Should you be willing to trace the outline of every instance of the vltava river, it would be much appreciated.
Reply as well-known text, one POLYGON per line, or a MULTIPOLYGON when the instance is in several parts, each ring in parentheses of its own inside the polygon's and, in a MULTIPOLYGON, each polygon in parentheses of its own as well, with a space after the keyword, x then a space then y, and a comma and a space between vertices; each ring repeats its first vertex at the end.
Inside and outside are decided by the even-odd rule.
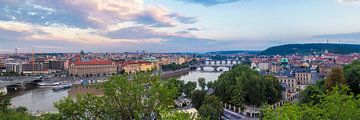
MULTIPOLYGON (((74 85, 71 89, 69 89, 55 92, 50 88, 40 88, 18 92, 11 100, 12 105, 16 107, 22 106, 26 107, 29 111, 33 113, 42 112, 57 112, 57 109, 55 108, 53 103, 58 101, 64 98, 65 97, 70 96, 74 98, 79 94, 81 94, 92 93, 97 95, 101 94, 100 90, 97 89, 93 86, 74 85)), ((197 71, 191 71, 187 74, 181 76, 177 79, 183 80, 186 82, 190 81, 197 82, 197 80, 201 77, 205 78, 206 81, 215 81, 222 72, 211 72, 213 68, 205 68, 205 71, 195 70, 197 71)), ((223 71, 227 71, 226 67, 223 71)))

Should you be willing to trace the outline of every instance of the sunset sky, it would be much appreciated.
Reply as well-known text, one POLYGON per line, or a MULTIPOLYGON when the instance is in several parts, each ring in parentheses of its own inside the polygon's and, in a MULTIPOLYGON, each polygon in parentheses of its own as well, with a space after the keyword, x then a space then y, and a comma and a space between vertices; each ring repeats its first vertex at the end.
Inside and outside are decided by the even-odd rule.
POLYGON ((308 43, 312 42, 323 43, 328 39, 333 42, 360 44, 360 0, 0 0, 0 53, 12 53, 16 47, 19 52, 31 52, 33 49, 38 52, 78 52, 82 50, 96 52, 119 52, 143 50, 150 52, 200 52, 220 50, 261 50, 271 46, 292 43, 308 43))

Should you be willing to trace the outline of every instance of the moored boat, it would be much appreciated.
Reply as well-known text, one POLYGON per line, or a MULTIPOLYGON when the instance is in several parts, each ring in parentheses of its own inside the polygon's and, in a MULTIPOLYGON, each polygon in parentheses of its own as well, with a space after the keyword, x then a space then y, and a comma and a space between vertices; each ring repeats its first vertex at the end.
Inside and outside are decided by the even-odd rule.
POLYGON ((51 90, 56 91, 68 89, 72 87, 72 84, 61 84, 63 85, 59 85, 51 90))

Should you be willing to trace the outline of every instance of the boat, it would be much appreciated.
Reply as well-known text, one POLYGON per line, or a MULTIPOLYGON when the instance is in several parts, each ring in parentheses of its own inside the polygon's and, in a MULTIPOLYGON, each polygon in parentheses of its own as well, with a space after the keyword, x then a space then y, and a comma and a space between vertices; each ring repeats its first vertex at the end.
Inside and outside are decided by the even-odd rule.
POLYGON ((72 84, 62 84, 60 85, 59 85, 51 90, 56 91, 68 89, 72 87, 72 84))
POLYGON ((37 83, 39 87, 53 87, 61 85, 61 83, 60 82, 56 82, 52 83, 40 82, 42 83, 37 83))

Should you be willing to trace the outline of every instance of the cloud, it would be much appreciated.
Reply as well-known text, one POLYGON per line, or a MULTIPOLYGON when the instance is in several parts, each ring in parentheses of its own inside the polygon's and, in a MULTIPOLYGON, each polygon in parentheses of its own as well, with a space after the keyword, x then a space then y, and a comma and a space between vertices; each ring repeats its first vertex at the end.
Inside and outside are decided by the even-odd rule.
POLYGON ((189 31, 201 31, 199 30, 201 29, 197 28, 193 27, 195 28, 190 28, 186 29, 189 31))
POLYGON ((178 0, 180 1, 189 2, 187 3, 192 3, 201 4, 205 6, 212 6, 216 5, 221 4, 231 3, 240 1, 242 0, 178 0))
POLYGON ((336 0, 340 3, 351 4, 360 4, 360 0, 336 0))
POLYGON ((173 27, 182 24, 191 24, 196 22, 195 18, 186 16, 175 12, 173 12, 162 6, 149 5, 145 5, 143 0, 55 0, 44 0, 40 1, 36 0, 2 0, 0 3, 0 7, 5 8, 0 10, 0 19, 5 20, 9 20, 14 18, 23 22, 28 22, 45 25, 54 24, 64 24, 77 27, 86 28, 90 27, 96 29, 105 29, 118 23, 131 22, 157 27, 173 27))
POLYGON ((360 38, 360 32, 356 32, 354 33, 350 33, 334 34, 318 35, 313 37, 313 38, 317 38, 330 39, 344 39, 355 40, 359 40, 360 38))

